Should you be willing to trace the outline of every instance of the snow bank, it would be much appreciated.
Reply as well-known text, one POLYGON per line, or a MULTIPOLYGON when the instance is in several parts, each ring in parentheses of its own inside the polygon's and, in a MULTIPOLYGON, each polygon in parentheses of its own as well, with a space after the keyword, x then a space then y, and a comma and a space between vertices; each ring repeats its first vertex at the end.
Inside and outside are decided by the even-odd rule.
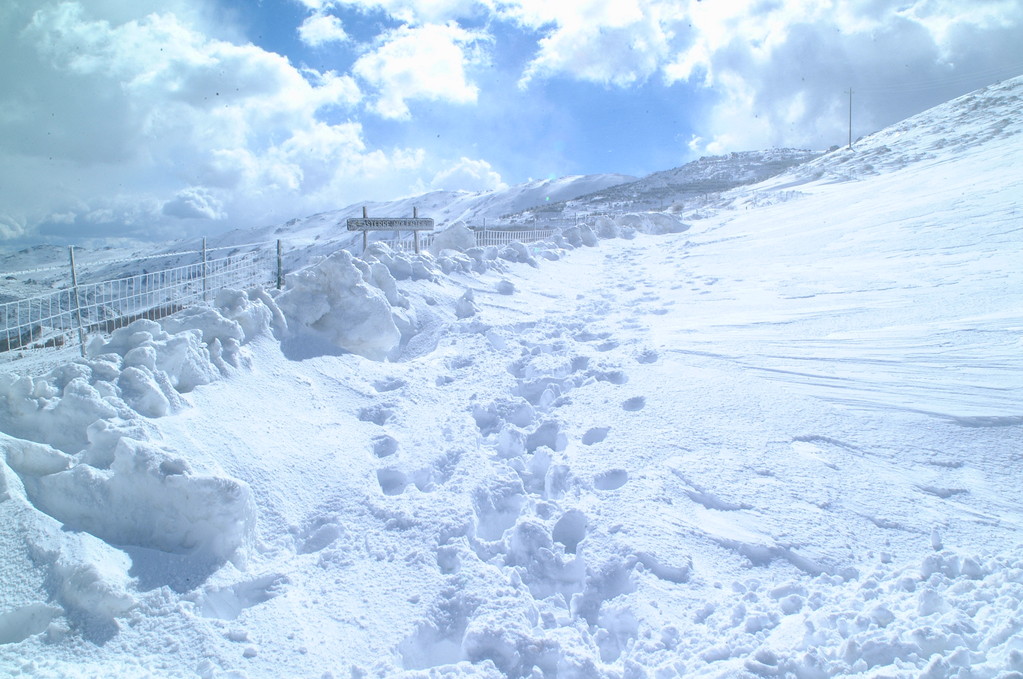
MULTIPOLYGON (((30 501, 19 476, 10 463, 0 462, 0 515, 4 528, 0 533, 0 564, 6 574, 0 593, 0 644, 12 643, 48 630, 50 638, 60 634, 63 627, 58 619, 67 612, 88 615, 105 621, 124 614, 136 604, 132 580, 128 575, 130 560, 125 553, 86 533, 66 531, 57 520, 37 510, 30 501)), ((15 465, 30 472, 39 470, 37 465, 64 464, 59 453, 42 445, 33 451, 34 444, 0 435, 0 445, 9 459, 17 458, 15 465), (56 459, 42 459, 55 455, 56 459)))
POLYGON ((463 222, 457 222, 442 231, 436 233, 430 248, 431 252, 435 255, 439 255, 445 250, 452 250, 464 252, 476 246, 476 238, 474 233, 463 222))
POLYGON ((663 213, 649 212, 645 213, 630 213, 617 216, 614 221, 619 228, 631 228, 643 233, 651 235, 660 235, 685 232, 691 227, 687 224, 681 221, 671 214, 663 213))
MULTIPOLYGON (((414 255, 393 251, 384 243, 372 243, 360 259, 342 250, 288 276, 285 290, 273 301, 284 317, 273 327, 284 326, 282 333, 286 353, 294 357, 310 356, 331 349, 354 354, 376 361, 394 360, 421 330, 426 320, 418 318, 423 308, 436 306, 437 298, 418 289, 416 295, 422 303, 414 305, 409 287, 421 281, 437 283, 442 275, 469 275, 505 271, 507 262, 539 267, 539 259, 558 260, 564 250, 556 243, 512 243, 499 247, 475 247, 475 237, 466 227, 456 225, 438 234, 433 248, 437 256, 426 253, 414 255)), ((476 307, 471 294, 463 294, 450 304, 451 320, 467 319, 475 315, 476 307)), ((580 244, 597 245, 597 237, 589 227, 573 227, 580 244)), ((504 285, 501 294, 509 294, 515 288, 504 285)), ((229 342, 233 336, 227 336, 224 347, 234 347, 229 342)))
MULTIPOLYGON (((141 546, 173 553, 202 554, 216 561, 225 561, 247 541, 255 519, 248 487, 230 478, 195 473, 185 460, 150 443, 121 437, 112 451, 109 467, 78 464, 54 473, 21 475, 27 495, 38 509, 62 522, 67 529, 89 533, 112 544, 141 546)), ((90 450, 90 457, 97 457, 96 451, 90 450)))
MULTIPOLYGON (((287 320, 292 342, 301 343, 308 340, 325 342, 338 348, 374 360, 382 360, 392 357, 401 340, 401 334, 391 314, 391 307, 384 292, 368 283, 349 252, 340 251, 308 268, 288 277, 286 288, 277 298, 276 302, 287 320)), ((396 260, 389 258, 393 267, 396 260)))
POLYGON ((121 617, 136 604, 133 561, 121 547, 133 546, 189 556, 203 562, 219 563, 236 557, 252 539, 256 511, 247 485, 230 477, 197 471, 183 456, 153 442, 154 430, 147 420, 188 407, 183 394, 247 363, 242 343, 265 333, 282 320, 269 298, 258 292, 223 291, 217 298, 218 308, 192 308, 160 322, 139 320, 89 344, 86 357, 37 377, 0 375, 0 516, 6 529, 0 536, 0 572, 7 573, 0 597, 0 643, 15 642, 41 632, 59 636, 67 630, 66 614, 85 624, 121 617))

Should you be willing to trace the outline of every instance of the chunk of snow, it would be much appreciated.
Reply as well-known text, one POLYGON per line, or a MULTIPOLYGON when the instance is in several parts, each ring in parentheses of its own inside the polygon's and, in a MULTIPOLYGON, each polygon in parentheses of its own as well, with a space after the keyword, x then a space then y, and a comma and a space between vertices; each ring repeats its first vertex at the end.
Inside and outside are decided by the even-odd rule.
POLYGON ((366 283, 360 270, 354 265, 352 254, 342 250, 311 267, 288 277, 287 288, 277 297, 277 303, 288 322, 289 331, 294 341, 301 342, 304 336, 310 336, 352 353, 374 360, 383 360, 390 357, 399 344, 401 335, 392 317, 390 306, 383 292, 366 283))

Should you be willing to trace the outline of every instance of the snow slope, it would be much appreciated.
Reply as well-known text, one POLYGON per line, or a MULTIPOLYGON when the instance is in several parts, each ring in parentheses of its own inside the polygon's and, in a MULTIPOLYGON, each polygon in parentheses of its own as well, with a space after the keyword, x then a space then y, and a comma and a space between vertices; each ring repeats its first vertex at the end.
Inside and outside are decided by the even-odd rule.
MULTIPOLYGON (((217 238, 215 242, 223 245, 247 243, 272 238, 283 238, 288 244, 307 245, 315 241, 336 242, 347 217, 360 217, 365 206, 369 215, 377 217, 407 217, 412 215, 414 209, 418 209, 420 216, 434 218, 439 230, 458 221, 478 226, 486 219, 492 224, 506 215, 550 202, 562 201, 634 180, 632 176, 613 174, 576 175, 554 179, 531 181, 503 189, 477 193, 462 191, 435 191, 391 201, 354 204, 338 210, 292 220, 283 225, 255 230, 238 230, 217 238)), ((344 233, 344 240, 350 240, 349 234, 344 233)))
POLYGON ((213 309, 156 325, 143 321, 90 348, 90 358, 39 380, 0 378, 3 531, 0 535, 0 672, 30 676, 373 677, 1014 677, 1023 671, 1023 507, 1019 499, 1023 439, 1023 228, 1020 221, 1023 79, 1014 79, 924 113, 896 137, 897 127, 756 186, 730 190, 685 233, 649 237, 609 219, 546 244, 414 259, 374 245, 364 260, 342 253, 309 266, 278 296, 223 292, 213 309))
MULTIPOLYGON (((486 218, 492 222, 509 215, 547 204, 562 202, 636 180, 633 176, 615 174, 600 174, 596 175, 577 175, 541 180, 533 180, 510 188, 480 193, 438 191, 384 203, 369 203, 370 214, 382 216, 411 216, 413 207, 418 206, 422 215, 434 217, 440 225, 461 221, 476 225, 486 218)), ((361 204, 350 206, 341 212, 355 215, 361 208, 361 204)))
POLYGON ((707 156, 675 168, 655 173, 634 181, 622 183, 557 203, 546 204, 529 211, 531 215, 573 215, 577 213, 597 214, 611 212, 661 210, 682 211, 717 201, 717 194, 738 187, 757 183, 818 157, 818 152, 793 149, 770 149, 761 151, 737 152, 722 156, 707 156))

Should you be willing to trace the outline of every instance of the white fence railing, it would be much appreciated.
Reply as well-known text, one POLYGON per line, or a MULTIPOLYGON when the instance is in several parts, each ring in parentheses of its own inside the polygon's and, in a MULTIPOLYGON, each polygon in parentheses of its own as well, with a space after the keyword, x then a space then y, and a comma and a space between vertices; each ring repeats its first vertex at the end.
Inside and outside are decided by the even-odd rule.
MULTIPOLYGON (((531 243, 553 238, 560 230, 550 228, 548 229, 486 229, 474 230, 477 246, 484 247, 506 245, 513 242, 531 243)), ((415 251, 414 236, 410 235, 403 238, 382 240, 393 249, 408 252, 415 251)), ((418 235, 420 248, 427 249, 432 245, 434 237, 433 233, 424 233, 418 235)))
POLYGON ((0 304, 0 364, 21 359, 45 359, 48 352, 56 360, 76 352, 83 355, 89 337, 97 333, 106 334, 142 318, 156 320, 188 307, 208 301, 222 288, 280 283, 280 242, 276 246, 265 244, 217 249, 231 251, 225 256, 210 258, 215 249, 165 255, 179 258, 186 254, 198 260, 189 264, 92 283, 82 283, 77 280, 72 249, 69 287, 47 294, 0 304))
MULTIPOLYGON (((76 353, 83 355, 90 335, 110 333, 139 319, 157 320, 183 309, 210 301, 224 287, 246 288, 257 285, 282 285, 283 278, 281 241, 274 242, 165 254, 118 262, 107 262, 99 264, 127 264, 136 269, 142 260, 167 259, 177 263, 185 259, 196 260, 186 264, 84 284, 78 280, 72 247, 67 286, 55 292, 0 304, 0 365, 18 360, 20 369, 43 369, 59 361, 68 360, 76 353), (229 251, 225 256, 210 258, 211 253, 229 251)), ((478 246, 500 246, 516 241, 526 243, 549 239, 558 234, 558 229, 476 229, 478 246)), ((415 248, 412 235, 402 239, 383 241, 395 249, 412 252, 415 248)), ((428 248, 434 239, 434 234, 420 234, 420 247, 428 248)), ((60 266, 14 273, 8 276, 58 270, 60 266)), ((89 267, 95 271, 99 265, 94 263, 89 267)))
POLYGON ((484 247, 505 245, 512 242, 530 243, 550 239, 558 232, 554 229, 537 229, 535 230, 485 230, 476 232, 477 245, 484 247))

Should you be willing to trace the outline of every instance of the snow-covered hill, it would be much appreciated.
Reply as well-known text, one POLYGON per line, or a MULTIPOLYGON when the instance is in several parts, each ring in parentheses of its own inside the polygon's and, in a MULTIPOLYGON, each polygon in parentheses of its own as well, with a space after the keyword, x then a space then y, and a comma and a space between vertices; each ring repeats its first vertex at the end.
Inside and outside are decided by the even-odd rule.
MULTIPOLYGON (((548 204, 562 202, 584 195, 634 181, 635 177, 616 174, 574 175, 555 179, 535 180, 509 188, 480 193, 452 192, 433 192, 396 201, 368 204, 369 211, 374 215, 387 216, 406 216, 412 214, 412 207, 418 207, 422 214, 434 217, 440 226, 456 221, 477 225, 484 219, 496 221, 506 216, 548 204)), ((360 209, 361 205, 353 205, 341 211, 347 215, 360 209)))
POLYGON ((578 175, 546 180, 536 180, 503 189, 476 193, 461 191, 436 191, 390 201, 353 204, 338 210, 292 220, 285 224, 261 229, 236 231, 213 240, 218 243, 226 244, 250 242, 272 238, 282 238, 295 243, 310 243, 315 240, 334 240, 347 218, 361 216, 363 208, 373 217, 408 217, 416 208, 421 216, 433 218, 439 230, 458 221, 477 226, 488 220, 491 224, 508 215, 550 202, 562 201, 634 180, 632 176, 613 174, 578 175))
POLYGON ((133 326, 90 348, 90 357, 37 380, 0 375, 0 674, 45 677, 559 677, 941 677, 1007 679, 1023 671, 1023 510, 1017 496, 1023 477, 1023 235, 1018 211, 1023 174, 1023 77, 982 90, 755 185, 732 188, 701 207, 686 233, 653 236, 631 232, 628 215, 610 215, 551 244, 416 259, 374 246, 363 260, 341 252, 293 274, 282 294, 222 292, 215 307, 133 326))
POLYGON ((704 157, 673 169, 655 173, 638 180, 617 185, 556 204, 543 205, 528 212, 532 215, 552 215, 597 214, 611 212, 673 211, 677 213, 714 203, 718 194, 733 188, 754 184, 818 157, 820 153, 811 151, 788 149, 771 149, 762 151, 737 152, 722 156, 704 157))

